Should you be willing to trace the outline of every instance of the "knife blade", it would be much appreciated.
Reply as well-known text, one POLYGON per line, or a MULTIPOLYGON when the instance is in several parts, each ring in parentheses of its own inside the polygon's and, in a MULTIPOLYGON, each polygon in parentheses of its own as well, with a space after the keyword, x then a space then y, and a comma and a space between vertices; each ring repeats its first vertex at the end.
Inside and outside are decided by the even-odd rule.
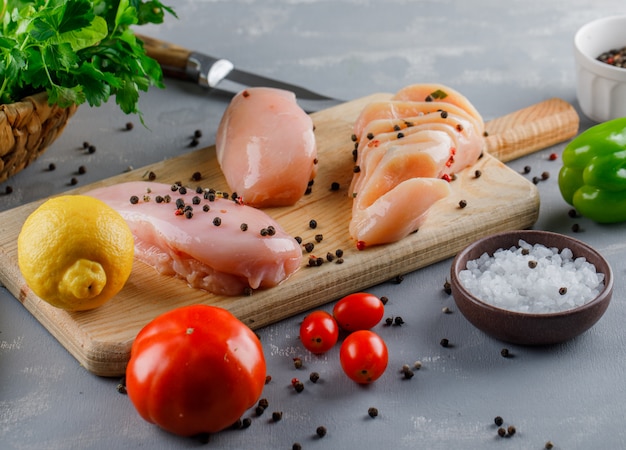
POLYGON ((270 87, 282 89, 293 92, 301 106, 308 112, 313 112, 341 104, 345 101, 323 95, 293 84, 249 72, 236 68, 232 62, 223 58, 218 58, 152 37, 137 35, 137 38, 143 41, 147 55, 154 59, 160 64, 164 75, 174 78, 190 81, 219 94, 233 95, 248 87, 270 87))

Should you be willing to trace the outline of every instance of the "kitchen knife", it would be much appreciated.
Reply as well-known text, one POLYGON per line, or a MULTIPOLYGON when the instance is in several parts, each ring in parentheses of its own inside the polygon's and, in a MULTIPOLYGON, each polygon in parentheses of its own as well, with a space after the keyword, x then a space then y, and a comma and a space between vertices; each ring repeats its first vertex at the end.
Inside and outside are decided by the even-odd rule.
POLYGON ((301 106, 308 112, 312 112, 331 107, 343 103, 343 101, 322 95, 302 87, 248 72, 235 68, 233 63, 227 59, 217 58, 200 52, 192 51, 177 45, 151 37, 136 35, 139 39, 143 41, 146 54, 160 63, 163 73, 167 76, 194 82, 201 86, 221 94, 233 95, 248 87, 272 87, 290 91, 295 94, 301 106))

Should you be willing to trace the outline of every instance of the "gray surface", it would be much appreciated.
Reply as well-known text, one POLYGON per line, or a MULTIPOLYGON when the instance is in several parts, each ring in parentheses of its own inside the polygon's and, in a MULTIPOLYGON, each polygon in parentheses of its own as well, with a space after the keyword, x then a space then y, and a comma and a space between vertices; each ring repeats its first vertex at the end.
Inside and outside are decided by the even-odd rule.
MULTIPOLYGON (((577 218, 584 231, 575 235, 603 253, 615 269, 615 297, 605 316, 593 329, 569 343, 548 348, 525 348, 503 344, 477 331, 455 309, 452 298, 441 292, 451 261, 445 261, 406 275, 402 284, 386 283, 370 290, 390 298, 385 316, 403 316, 405 326, 377 328, 390 348, 390 366, 383 378, 367 388, 357 386, 340 373, 337 348, 324 357, 311 357, 296 340, 302 315, 259 330, 273 380, 262 393, 270 402, 269 411, 282 410, 283 421, 271 424, 269 414, 255 419, 246 431, 227 431, 213 436, 208 448, 289 448, 298 441, 306 448, 540 449, 550 439, 558 449, 626 447, 624 419, 626 356, 624 299, 626 263, 625 225, 601 226, 577 218), (323 381, 313 385, 307 381, 305 391, 296 395, 289 385, 293 376, 306 379, 312 370, 320 371, 323 381), (518 428, 516 435, 501 442, 492 420, 497 414, 518 428), (400 366, 420 359, 424 366, 411 381, 401 379, 400 366), (330 430, 324 440, 313 437, 318 424, 330 430), (381 416, 373 420, 366 415, 369 406, 378 407, 381 416), (303 356, 305 368, 297 372, 291 360, 303 356), (515 356, 506 360, 499 355, 504 346, 515 356), (449 349, 438 345, 444 336, 454 345, 449 349), (441 313, 445 305, 454 311, 449 316, 441 313)), ((174 2, 180 20, 169 19, 161 28, 143 28, 141 32, 232 59, 240 67, 283 79, 347 100, 378 92, 392 92, 410 83, 435 81, 451 85, 467 95, 488 120, 554 96, 575 103, 572 39, 577 27, 593 19, 625 11, 623 1, 437 1, 395 0, 289 1, 186 1, 174 2)), ((117 379, 98 378, 85 371, 4 288, 0 288, 0 449, 58 449, 195 448, 202 444, 160 431, 137 416, 127 397, 116 393, 117 379)), ((1 211, 71 188, 68 181, 75 176, 84 184, 189 151, 189 137, 195 129, 203 130, 202 144, 211 145, 226 100, 214 98, 185 83, 168 81, 166 90, 150 90, 141 101, 149 131, 119 112, 112 102, 96 110, 82 106, 60 139, 34 165, 0 186, 0 193, 10 184, 15 192, 0 196, 1 211), (88 156, 79 150, 84 140, 97 145, 97 152, 88 156), (119 131, 129 119, 137 125, 132 132, 119 131), (74 174, 80 165, 88 167, 85 175, 74 174), (51 161, 58 166, 54 172, 45 171, 51 161)), ((540 184, 541 213, 536 227, 569 234, 573 222, 558 192, 556 176, 560 163, 546 159, 550 152, 562 153, 562 144, 508 164, 517 170, 530 164, 533 176, 549 170, 552 178, 540 184)))

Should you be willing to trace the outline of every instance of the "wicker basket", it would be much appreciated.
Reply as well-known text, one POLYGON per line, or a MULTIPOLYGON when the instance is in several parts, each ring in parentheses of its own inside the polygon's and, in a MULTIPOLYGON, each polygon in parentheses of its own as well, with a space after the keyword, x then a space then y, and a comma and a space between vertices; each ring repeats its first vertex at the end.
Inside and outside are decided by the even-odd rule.
POLYGON ((63 130, 69 118, 75 113, 77 106, 62 108, 55 105, 48 105, 48 98, 46 93, 40 93, 25 98, 21 101, 11 104, 0 105, 0 184, 26 167, 48 148, 63 130))

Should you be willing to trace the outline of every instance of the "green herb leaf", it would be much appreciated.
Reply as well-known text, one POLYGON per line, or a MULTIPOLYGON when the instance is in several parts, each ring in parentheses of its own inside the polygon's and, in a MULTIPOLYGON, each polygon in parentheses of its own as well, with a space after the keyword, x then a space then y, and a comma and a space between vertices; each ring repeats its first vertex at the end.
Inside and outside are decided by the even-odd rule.
POLYGON ((437 100, 437 99, 442 100, 440 99, 445 99, 448 95, 445 91, 438 89, 437 90, 432 92, 429 96, 437 100))
POLYGON ((123 112, 141 114, 138 108, 139 92, 146 91, 152 86, 163 87, 161 68, 155 60, 147 56, 142 42, 137 39, 130 26, 150 23, 158 24, 163 22, 166 13, 176 17, 173 9, 156 0, 145 1, 137 0, 2 0, 1 9, 3 19, 0 25, 0 102, 12 103, 26 96, 46 90, 50 104, 66 106, 88 102, 91 106, 99 106, 113 96, 123 112))

